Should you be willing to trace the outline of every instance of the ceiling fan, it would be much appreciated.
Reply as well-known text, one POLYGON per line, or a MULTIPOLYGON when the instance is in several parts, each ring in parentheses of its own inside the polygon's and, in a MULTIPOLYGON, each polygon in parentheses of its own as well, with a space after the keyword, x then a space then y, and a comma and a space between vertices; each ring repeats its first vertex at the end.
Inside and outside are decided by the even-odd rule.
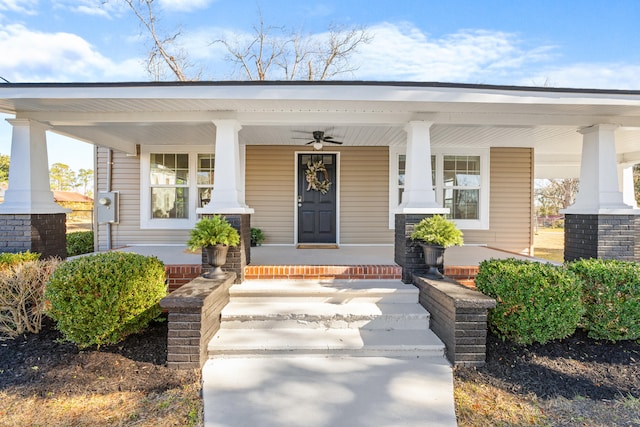
MULTIPOLYGON (((317 131, 312 131, 313 140, 307 142, 306 145, 313 145, 313 149, 319 150, 323 147, 323 143, 329 143, 341 145, 344 143, 336 140, 331 136, 325 135, 325 131, 317 131)), ((297 139, 304 139, 302 138, 294 138, 297 139)))

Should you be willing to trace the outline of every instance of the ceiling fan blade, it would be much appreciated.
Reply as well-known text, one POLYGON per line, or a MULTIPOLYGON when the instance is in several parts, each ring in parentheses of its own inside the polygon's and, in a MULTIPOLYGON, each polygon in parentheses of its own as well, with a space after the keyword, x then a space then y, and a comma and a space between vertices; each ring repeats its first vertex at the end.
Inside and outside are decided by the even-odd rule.
POLYGON ((330 140, 325 139, 326 142, 334 144, 342 145, 343 143, 342 141, 330 140))
POLYGON ((316 142, 317 141, 313 140, 308 142, 304 145, 310 145, 316 142))

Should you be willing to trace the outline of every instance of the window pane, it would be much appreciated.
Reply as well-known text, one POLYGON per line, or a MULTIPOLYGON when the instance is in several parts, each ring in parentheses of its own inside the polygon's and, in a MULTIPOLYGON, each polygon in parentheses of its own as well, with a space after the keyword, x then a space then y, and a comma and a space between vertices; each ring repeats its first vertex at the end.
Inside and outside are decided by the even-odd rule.
POLYGON ((444 156, 444 168, 443 172, 444 184, 445 186, 468 187, 480 187, 480 156, 444 156))
POLYGON ((398 162, 398 185, 403 186, 404 186, 405 182, 406 157, 406 155, 399 155, 398 162))
POLYGON ((188 188, 151 188, 151 206, 152 218, 188 218, 188 188))
POLYGON ((213 154, 198 154, 197 184, 200 185, 214 185, 214 167, 215 163, 213 154))
POLYGON ((188 185, 188 154, 158 153, 150 153, 150 181, 151 185, 188 185))
POLYGON ((198 203, 198 207, 202 207, 206 205, 210 202, 211 198, 212 188, 208 187, 200 187, 202 188, 198 188, 198 194, 199 198, 198 203))
POLYGON ((188 154, 177 154, 176 157, 176 167, 180 169, 187 169, 189 168, 188 159, 188 154))
POLYGON ((455 219, 479 219, 479 190, 445 189, 444 192, 444 207, 450 209, 450 218, 455 219))

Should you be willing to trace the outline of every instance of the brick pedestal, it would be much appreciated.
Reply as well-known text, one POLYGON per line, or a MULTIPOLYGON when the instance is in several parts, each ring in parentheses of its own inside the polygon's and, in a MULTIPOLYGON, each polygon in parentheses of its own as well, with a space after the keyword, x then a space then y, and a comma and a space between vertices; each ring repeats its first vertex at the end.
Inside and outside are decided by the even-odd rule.
POLYGON ((410 237, 414 230, 414 226, 423 219, 433 215, 427 214, 395 214, 395 262, 402 267, 402 281, 405 283, 412 283, 413 274, 424 273, 427 269, 425 263, 422 249, 418 243, 411 240, 410 237))
POLYGON ((636 215, 582 214, 565 214, 565 242, 564 257, 565 261, 593 258, 606 259, 614 259, 630 261, 640 261, 640 216, 636 215))
POLYGON ((67 258, 66 245, 66 213, 57 213, 55 214, 0 214, 0 252, 10 252, 14 253, 28 251, 40 253, 42 258, 59 257, 63 259, 67 258))
MULTIPOLYGON (((244 280, 244 270, 246 265, 250 263, 250 244, 251 240, 250 231, 250 214, 222 214, 233 227, 237 230, 240 235, 240 244, 235 247, 230 247, 227 256, 226 264, 221 268, 226 272, 232 272, 236 274, 236 283, 242 283, 244 280)), ((202 250, 202 272, 205 273, 213 269, 207 262, 206 252, 202 250)), ((202 217, 212 217, 213 215, 206 214, 202 217)))
POLYGON ((220 313, 229 301, 229 289, 235 278, 235 274, 229 274, 223 279, 213 279, 197 278, 186 284, 160 301, 160 306, 168 312, 168 326, 167 367, 179 369, 201 369, 207 359, 207 349, 209 342, 220 328, 220 313))
POLYGON ((430 312, 430 329, 445 343, 447 359, 455 366, 484 366, 486 359, 486 343, 488 310, 496 307, 495 300, 477 291, 466 288, 449 279, 436 280, 418 276, 414 276, 414 283, 420 290, 419 303, 430 312))

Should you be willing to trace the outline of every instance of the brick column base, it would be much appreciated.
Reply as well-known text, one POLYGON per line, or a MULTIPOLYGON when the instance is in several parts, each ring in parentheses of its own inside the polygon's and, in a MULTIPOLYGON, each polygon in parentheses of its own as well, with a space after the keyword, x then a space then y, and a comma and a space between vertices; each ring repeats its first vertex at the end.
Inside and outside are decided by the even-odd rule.
MULTIPOLYGON (((222 267, 223 271, 232 272, 236 274, 236 283, 242 283, 244 280, 244 270, 246 265, 250 263, 250 243, 251 239, 250 232, 250 224, 251 214, 222 214, 227 220, 238 232, 240 236, 240 244, 235 247, 230 247, 228 251, 226 264, 222 267)), ((202 250, 202 272, 205 273, 213 269, 208 263, 207 260, 206 252, 202 250)), ((211 217, 214 215, 206 214, 202 217, 211 217)))
POLYGON ((10 252, 14 253, 28 251, 40 253, 43 258, 59 257, 63 259, 67 258, 66 243, 66 213, 56 213, 54 214, 0 214, 0 252, 10 252))
POLYGON ((413 232, 415 225, 425 218, 433 215, 430 214, 395 214, 395 262, 402 267, 402 281, 405 283, 412 283, 414 273, 415 274, 427 272, 422 249, 417 242, 412 241, 410 237, 413 232))
POLYGON ((629 261, 640 261, 640 216, 636 215, 586 214, 565 214, 565 242, 564 257, 565 261, 593 258, 606 259, 613 259, 629 261))

